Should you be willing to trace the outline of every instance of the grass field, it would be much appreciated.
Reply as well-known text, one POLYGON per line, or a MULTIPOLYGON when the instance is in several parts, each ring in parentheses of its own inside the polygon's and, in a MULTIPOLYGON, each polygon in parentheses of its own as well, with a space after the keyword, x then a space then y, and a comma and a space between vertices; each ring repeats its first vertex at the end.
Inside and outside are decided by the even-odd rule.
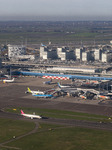
POLYGON ((33 122, 21 121, 17 120, 5 119, 1 119, 0 117, 0 143, 1 143, 5 141, 7 141, 13 138, 13 136, 17 137, 26 133, 34 129, 35 125, 33 122))
POLYGON ((72 33, 67 34, 62 32, 63 33, 59 32, 60 33, 56 32, 24 32, 24 31, 21 33, 17 32, 13 33, 1 33, 0 36, 0 42, 7 43, 5 42, 12 43, 19 43, 19 44, 23 42, 24 44, 26 39, 27 39, 27 43, 30 44, 40 44, 41 42, 46 43, 50 42, 49 41, 49 40, 53 43, 60 43, 58 44, 66 43, 64 44, 71 42, 80 42, 82 39, 83 43, 85 41, 93 41, 93 43, 95 38, 97 43, 97 40, 101 40, 100 41, 104 39, 106 42, 107 40, 112 38, 112 35, 108 37, 108 36, 106 37, 101 34, 97 33, 92 33, 88 31, 86 32, 76 33, 70 34, 72 33))
POLYGON ((27 44, 40 44, 41 42, 46 43, 47 43, 50 41, 55 44, 57 43, 60 44, 65 44, 74 43, 74 42, 78 43, 81 41, 83 41, 85 43, 91 43, 93 44, 95 39, 97 44, 102 44, 103 42, 108 43, 112 38, 112 22, 106 22, 108 23, 102 22, 79 22, 75 21, 77 22, 0 22, 0 43, 3 44, 9 43, 10 44, 20 44, 23 43, 24 45, 27 38, 27 44))
POLYGON ((111 143, 112 136, 112 132, 108 131, 97 130, 93 129, 87 129, 75 127, 57 127, 54 125, 41 124, 41 128, 35 133, 29 136, 23 138, 14 142, 7 144, 7 146, 21 148, 19 149, 26 150, 66 150, 111 150, 112 148, 112 141, 111 143), (53 128, 52 129, 52 130, 49 129, 53 128))
MULTIPOLYGON (((111 143, 112 135, 112 131, 101 130, 95 129, 90 129, 78 127, 72 127, 61 125, 53 124, 39 123, 38 130, 31 134, 26 136, 19 139, 15 139, 15 140, 4 145, 0 147, 0 150, 20 149, 21 150, 111 150, 112 148, 112 141, 111 143)), ((35 126, 33 122, 23 121, 18 121, 6 119, 1 119, 0 122, 0 129, 1 127, 0 136, 0 141, 4 142, 10 139, 15 135, 17 137, 26 133, 32 130, 35 126)), ((88 120, 88 118, 92 118, 91 122, 95 119, 102 120, 107 119, 107 117, 105 116, 90 114, 77 112, 67 111, 48 109, 28 108, 22 108, 26 113, 31 113, 35 112, 35 113, 40 115, 42 114, 49 117, 51 115, 52 117, 63 118, 73 117, 74 118, 76 117, 81 120, 83 119, 88 120)), ((4 110, 6 110, 10 112, 20 114, 20 108, 8 108, 4 110)))

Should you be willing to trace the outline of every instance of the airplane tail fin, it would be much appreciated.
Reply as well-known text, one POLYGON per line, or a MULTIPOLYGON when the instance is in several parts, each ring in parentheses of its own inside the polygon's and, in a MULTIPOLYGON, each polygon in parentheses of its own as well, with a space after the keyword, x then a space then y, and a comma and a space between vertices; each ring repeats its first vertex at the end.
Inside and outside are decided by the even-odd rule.
POLYGON ((25 114, 24 113, 22 109, 21 111, 21 115, 25 114))
POLYGON ((58 87, 61 88, 59 81, 58 83, 58 87))
POLYGON ((29 87, 27 88, 29 93, 32 93, 29 87))
POLYGON ((5 84, 6 83, 4 79, 3 83, 5 84))

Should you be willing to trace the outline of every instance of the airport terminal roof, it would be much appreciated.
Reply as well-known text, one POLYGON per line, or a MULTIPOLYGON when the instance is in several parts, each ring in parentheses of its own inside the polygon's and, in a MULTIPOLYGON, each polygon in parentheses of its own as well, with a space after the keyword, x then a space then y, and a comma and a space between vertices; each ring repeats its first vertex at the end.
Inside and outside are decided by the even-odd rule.
POLYGON ((30 72, 26 71, 28 72, 24 71, 15 71, 17 72, 13 72, 17 75, 32 76, 48 77, 50 78, 51 76, 51 78, 54 77, 58 77, 55 79, 59 79, 60 77, 60 80, 62 76, 62 78, 73 79, 71 80, 75 79, 90 80, 100 80, 98 81, 105 80, 112 80, 112 78, 108 77, 102 77, 88 76, 74 75, 59 74, 47 73, 42 73, 34 72, 30 72))

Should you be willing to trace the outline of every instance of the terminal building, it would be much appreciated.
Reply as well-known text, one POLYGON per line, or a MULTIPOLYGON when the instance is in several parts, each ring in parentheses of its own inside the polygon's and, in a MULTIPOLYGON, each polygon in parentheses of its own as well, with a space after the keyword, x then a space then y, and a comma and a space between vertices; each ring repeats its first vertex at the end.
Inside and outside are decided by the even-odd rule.
POLYGON ((47 68, 47 71, 52 72, 58 72, 62 73, 60 72, 67 73, 67 72, 70 73, 74 72, 85 73, 96 73, 97 71, 97 69, 93 68, 94 69, 90 68, 91 69, 86 68, 82 68, 70 67, 54 67, 50 68, 47 68))

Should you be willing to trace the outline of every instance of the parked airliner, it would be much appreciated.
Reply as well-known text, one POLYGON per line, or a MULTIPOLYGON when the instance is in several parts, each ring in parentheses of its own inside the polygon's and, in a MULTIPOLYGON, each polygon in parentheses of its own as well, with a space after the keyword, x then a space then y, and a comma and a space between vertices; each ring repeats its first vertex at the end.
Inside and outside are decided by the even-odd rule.
POLYGON ((38 115, 32 114, 26 114, 22 111, 24 110, 21 110, 21 115, 22 115, 29 118, 33 119, 38 118, 36 119, 41 119, 42 117, 38 115))
POLYGON ((5 79, 4 78, 3 83, 10 83, 14 82, 14 78, 10 79, 5 79))
POLYGON ((48 98, 55 97, 51 94, 32 94, 32 96, 39 97, 48 98))
POLYGON ((44 91, 38 91, 40 90, 36 91, 30 90, 30 88, 28 88, 28 90, 24 93, 31 93, 33 95, 42 95, 53 92, 54 90, 55 92, 55 89, 51 89, 44 91))
POLYGON ((40 90, 36 91, 30 90, 29 86, 27 89, 28 89, 25 93, 38 94, 44 94, 44 92, 42 91, 38 91, 40 90))
POLYGON ((69 85, 60 85, 59 81, 58 83, 58 87, 61 88, 68 88, 72 86, 69 85))

